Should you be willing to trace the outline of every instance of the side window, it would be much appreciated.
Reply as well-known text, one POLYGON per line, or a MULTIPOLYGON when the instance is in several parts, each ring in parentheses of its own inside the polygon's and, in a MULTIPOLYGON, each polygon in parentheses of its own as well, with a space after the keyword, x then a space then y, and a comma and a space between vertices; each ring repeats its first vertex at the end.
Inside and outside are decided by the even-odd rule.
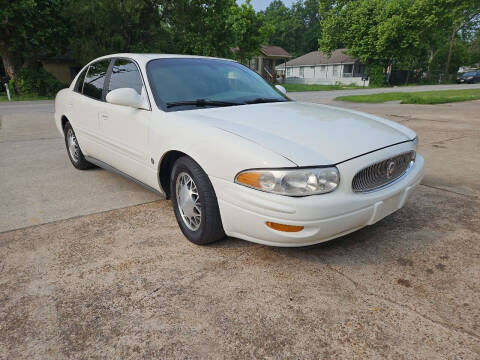
POLYGON ((122 59, 116 59, 111 73, 110 80, 107 92, 120 88, 132 88, 137 91, 140 95, 142 90, 143 84, 142 79, 138 69, 135 63, 130 60, 122 59))
POLYGON ((92 64, 89 68, 86 75, 83 88, 83 94, 90 97, 95 99, 102 100, 102 95, 104 83, 110 61, 111 60, 104 60, 92 64))
POLYGON ((75 85, 74 91, 77 92, 82 93, 82 90, 85 77, 86 73, 88 69, 88 66, 79 76, 75 85))

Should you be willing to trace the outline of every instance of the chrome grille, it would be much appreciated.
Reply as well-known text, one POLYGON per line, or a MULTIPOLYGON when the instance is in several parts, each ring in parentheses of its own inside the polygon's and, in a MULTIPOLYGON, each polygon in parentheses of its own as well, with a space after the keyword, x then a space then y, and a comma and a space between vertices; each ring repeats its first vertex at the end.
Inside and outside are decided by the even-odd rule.
POLYGON ((409 167, 411 162, 415 160, 415 151, 410 151, 379 162, 361 170, 355 175, 352 181, 352 187, 354 192, 362 192, 371 191, 387 185, 402 176, 406 172, 409 167))

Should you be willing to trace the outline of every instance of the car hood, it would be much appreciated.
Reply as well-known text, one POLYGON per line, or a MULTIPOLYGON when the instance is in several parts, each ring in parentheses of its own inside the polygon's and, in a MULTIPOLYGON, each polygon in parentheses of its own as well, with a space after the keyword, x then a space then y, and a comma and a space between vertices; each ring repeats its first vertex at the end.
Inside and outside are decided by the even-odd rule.
POLYGON ((410 140, 415 137, 415 132, 397 123, 371 115, 324 105, 297 102, 270 103, 175 112, 180 116, 195 119, 247 139, 281 155, 299 166, 327 165, 336 164, 360 155, 401 142, 410 140))

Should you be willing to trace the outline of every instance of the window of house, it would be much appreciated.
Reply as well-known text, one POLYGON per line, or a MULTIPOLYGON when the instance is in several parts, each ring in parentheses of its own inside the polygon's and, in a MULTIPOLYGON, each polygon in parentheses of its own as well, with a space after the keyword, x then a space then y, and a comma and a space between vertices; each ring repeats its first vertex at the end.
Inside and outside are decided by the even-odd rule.
POLYGON ((352 74, 353 70, 353 64, 346 64, 345 66, 344 64, 343 73, 346 74, 350 74, 348 75, 352 74))
POLYGON ((287 76, 291 76, 292 74, 292 68, 287 68, 287 76))
POLYGON ((110 61, 110 59, 96 62, 89 66, 85 79, 83 87, 83 94, 92 98, 100 100, 103 100, 102 96, 104 83, 110 61))
POLYGON ((135 63, 130 60, 124 59, 116 59, 114 64, 112 68, 112 71, 108 88, 108 92, 120 88, 133 88, 140 95, 142 90, 143 86, 142 78, 139 71, 135 63))
POLYGON ((300 67, 299 70, 299 75, 302 79, 304 76, 304 67, 300 67))

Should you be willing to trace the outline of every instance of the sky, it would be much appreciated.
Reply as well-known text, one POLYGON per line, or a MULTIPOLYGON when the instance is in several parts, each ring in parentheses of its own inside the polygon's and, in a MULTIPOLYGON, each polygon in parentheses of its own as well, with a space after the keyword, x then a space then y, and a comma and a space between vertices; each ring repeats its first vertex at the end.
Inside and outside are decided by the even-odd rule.
MULTIPOLYGON (((273 1, 271 0, 251 0, 251 3, 253 7, 256 11, 263 10, 273 1)), ((295 0, 282 0, 285 5, 289 7, 290 7, 295 0)), ((237 3, 242 3, 245 1, 241 0, 237 0, 237 3)))

